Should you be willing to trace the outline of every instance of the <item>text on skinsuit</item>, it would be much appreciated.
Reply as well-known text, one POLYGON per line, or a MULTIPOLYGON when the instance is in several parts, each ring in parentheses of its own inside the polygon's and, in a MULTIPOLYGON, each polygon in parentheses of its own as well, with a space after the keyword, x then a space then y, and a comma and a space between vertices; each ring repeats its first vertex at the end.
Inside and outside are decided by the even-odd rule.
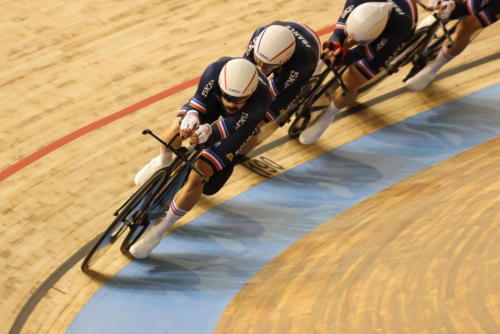
POLYGON ((239 153, 249 141, 251 139, 252 135, 250 135, 243 143, 235 153, 235 156, 239 154, 239 153))
POLYGON ((405 12, 396 4, 395 4, 393 0, 387 0, 387 2, 392 4, 393 6, 393 7, 399 15, 405 15, 405 12))
POLYGON ((292 70, 288 79, 285 83, 284 87, 285 89, 289 86, 294 83, 294 81, 298 78, 299 74, 299 72, 293 71, 292 70))
POLYGON ((385 66, 387 66, 399 53, 407 43, 402 43, 385 62, 385 66))
POLYGON ((246 52, 245 50, 245 55, 248 56, 249 56, 252 51, 254 48, 257 41, 258 37, 255 37, 248 46, 246 52))
POLYGON ((344 11, 341 16, 342 19, 346 19, 344 18, 354 9, 354 5, 350 5, 352 6, 347 7, 344 11))
POLYGON ((242 113, 242 114, 240 118, 237 122, 235 128, 235 130, 239 129, 246 121, 247 120, 249 115, 247 113, 243 112, 242 113))
POLYGON ((311 47, 308 41, 298 32, 295 29, 288 25, 287 28, 291 30, 294 36, 300 40, 304 45, 309 48, 311 47))
POLYGON ((202 94, 204 97, 208 97, 208 95, 211 89, 213 88, 214 84, 214 80, 211 80, 211 81, 207 83, 207 84, 204 88, 202 92, 202 94))

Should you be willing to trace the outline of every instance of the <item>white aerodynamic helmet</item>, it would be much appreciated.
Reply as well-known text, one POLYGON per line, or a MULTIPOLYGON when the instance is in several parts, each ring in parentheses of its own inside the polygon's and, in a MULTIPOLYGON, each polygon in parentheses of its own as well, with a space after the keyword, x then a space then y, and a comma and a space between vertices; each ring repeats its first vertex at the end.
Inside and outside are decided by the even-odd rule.
POLYGON ((345 28, 347 36, 362 44, 368 44, 377 38, 385 28, 391 13, 393 6, 391 3, 381 2, 367 2, 356 7, 350 14, 346 21, 345 28))
POLYGON ((271 25, 262 31, 256 39, 254 51, 254 58, 259 66, 266 65, 271 65, 270 68, 277 68, 291 58, 295 50, 296 40, 291 30, 283 26, 275 25, 271 25))
POLYGON ((219 75, 219 85, 222 91, 222 97, 229 102, 238 103, 243 103, 249 98, 256 89, 258 85, 258 76, 256 66, 246 59, 240 58, 236 58, 227 62, 222 69, 219 75))

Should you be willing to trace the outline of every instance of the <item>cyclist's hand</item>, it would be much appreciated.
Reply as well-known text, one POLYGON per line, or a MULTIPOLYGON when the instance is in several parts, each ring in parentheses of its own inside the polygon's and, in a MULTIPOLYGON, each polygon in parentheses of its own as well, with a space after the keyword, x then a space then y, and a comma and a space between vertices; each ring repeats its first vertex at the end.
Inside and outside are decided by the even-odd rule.
POLYGON ((446 0, 447 1, 442 1, 440 5, 433 7, 434 10, 437 10, 437 14, 440 19, 445 20, 449 19, 450 16, 452 12, 455 8, 456 7, 456 3, 454 1, 450 1, 446 0))
POLYGON ((212 127, 210 126, 211 125, 206 123, 199 126, 200 127, 196 130, 195 134, 198 140, 198 142, 196 143, 192 141, 191 143, 193 144, 204 143, 208 140, 209 137, 212 133, 212 127))
POLYGON ((321 56, 321 59, 325 59, 325 58, 329 60, 333 66, 342 66, 344 61, 344 59, 347 53, 347 49, 346 51, 339 42, 325 41, 323 44, 323 52, 321 56))
POLYGON ((180 128, 181 132, 182 130, 191 129, 189 130, 196 129, 200 124, 200 122, 199 117, 197 112, 193 110, 189 110, 181 121, 180 128))

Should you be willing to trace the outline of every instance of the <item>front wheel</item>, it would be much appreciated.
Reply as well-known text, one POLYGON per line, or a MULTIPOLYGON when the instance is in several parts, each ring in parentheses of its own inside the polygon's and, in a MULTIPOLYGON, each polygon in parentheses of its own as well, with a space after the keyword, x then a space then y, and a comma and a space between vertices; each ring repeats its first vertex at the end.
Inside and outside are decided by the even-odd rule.
POLYGON ((148 206, 143 209, 144 210, 139 219, 135 220, 120 247, 121 252, 125 254, 129 252, 130 247, 138 241, 147 230, 155 224, 158 220, 163 218, 168 210, 171 202, 172 202, 174 197, 184 184, 190 171, 190 170, 186 165, 182 164, 177 168, 172 168, 174 170, 170 176, 168 181, 163 184, 161 188, 155 192, 156 194, 154 201, 149 201, 148 206))
POLYGON ((296 116, 290 125, 289 130, 288 128, 288 133, 291 138, 296 138, 306 129, 310 122, 311 118, 311 116, 309 112, 306 113, 296 114, 296 116))
POLYGON ((118 215, 107 229, 101 235, 83 261, 80 270, 85 271, 97 262, 116 240, 121 236, 128 226, 136 224, 137 221, 142 219, 144 213, 144 209, 148 206, 156 193, 166 181, 168 174, 167 170, 162 169, 153 175, 140 189, 135 192, 124 207, 120 211, 118 215))

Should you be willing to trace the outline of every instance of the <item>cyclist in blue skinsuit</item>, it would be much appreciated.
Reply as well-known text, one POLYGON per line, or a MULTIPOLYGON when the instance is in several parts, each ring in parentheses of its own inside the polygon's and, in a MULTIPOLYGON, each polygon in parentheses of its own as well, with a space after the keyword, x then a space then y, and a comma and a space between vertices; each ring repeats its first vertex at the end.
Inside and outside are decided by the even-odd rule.
MULTIPOLYGON (((195 165, 206 177, 211 178, 205 186, 201 181, 201 177, 196 172, 191 172, 186 185, 176 194, 164 219, 153 227, 135 244, 130 249, 131 254, 138 258, 145 258, 159 243, 163 235, 176 221, 187 213, 196 203, 207 185, 212 181, 212 176, 224 170, 238 154, 247 152, 251 150, 256 141, 255 131, 267 112, 271 100, 269 83, 266 76, 257 69, 255 65, 243 58, 227 58, 222 58, 208 66, 201 78, 194 96, 179 111, 176 119, 162 137, 168 143, 179 131, 182 137, 189 138, 192 144, 207 143, 211 147, 203 151, 195 165)), ((139 185, 143 184, 158 170, 170 164, 172 160, 172 152, 162 145, 160 155, 147 164, 135 177, 135 183, 139 185)), ((173 145, 179 147, 182 141, 179 137, 173 145)))
MULTIPOLYGON (((413 77, 406 81, 407 87, 413 91, 420 91, 429 85, 434 79, 438 71, 447 63, 462 52, 470 42, 473 35, 479 30, 489 26, 497 21, 500 17, 500 1, 496 0, 468 0, 463 2, 433 0, 429 2, 430 7, 438 10, 438 14, 441 19, 463 19, 458 25, 455 33, 452 37, 455 47, 450 49, 448 41, 446 41, 435 60, 429 64, 413 77)), ((430 16, 424 20, 430 25, 434 20, 434 16, 430 16)))
MULTIPOLYGON (((299 140, 304 144, 310 144, 318 140, 339 111, 354 101, 359 87, 375 76, 397 55, 413 36, 418 18, 416 3, 412 0, 371 1, 355 0, 348 0, 331 36, 323 45, 323 54, 335 66, 349 65, 343 76, 343 80, 349 93, 343 96, 340 88, 336 91, 330 105, 316 120, 313 124, 302 132, 299 140)), ((317 72, 321 70, 322 62, 320 62, 317 72)))
POLYGON ((320 53, 320 40, 316 33, 308 27, 300 23, 275 21, 269 25, 259 28, 254 32, 243 57, 254 63, 266 75, 273 74, 270 84, 273 101, 270 106, 270 112, 264 121, 268 122, 274 120, 283 112, 299 93, 303 86, 307 84, 313 74, 318 62, 320 53))

